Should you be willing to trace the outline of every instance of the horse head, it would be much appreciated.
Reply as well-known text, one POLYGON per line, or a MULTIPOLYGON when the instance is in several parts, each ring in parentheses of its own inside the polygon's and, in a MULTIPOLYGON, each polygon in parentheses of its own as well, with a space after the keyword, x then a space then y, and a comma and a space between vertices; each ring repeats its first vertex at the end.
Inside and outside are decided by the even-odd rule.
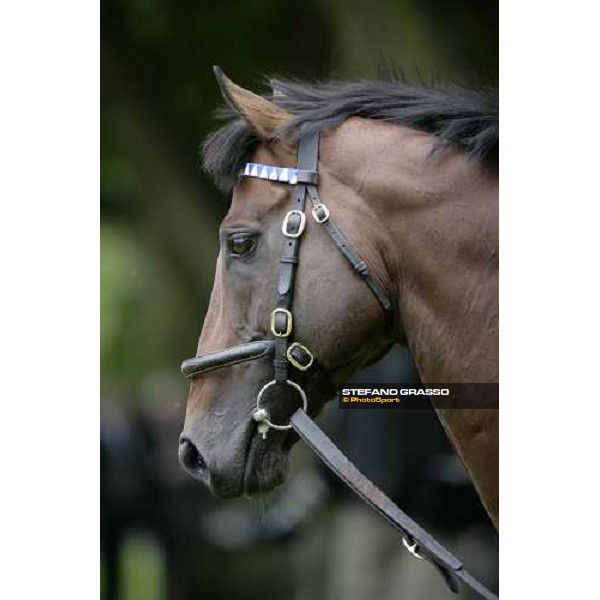
MULTIPOLYGON (((295 188, 282 170, 295 168, 299 159, 295 139, 279 134, 295 117, 279 105, 240 87, 216 71, 226 101, 238 115, 238 126, 246 128, 251 140, 246 158, 254 165, 276 165, 282 177, 241 177, 234 184, 230 208, 219 229, 220 248, 211 297, 196 355, 203 357, 255 341, 265 341, 264 356, 252 361, 230 359, 225 369, 207 369, 191 382, 184 427, 180 440, 180 459, 185 468, 220 497, 230 497, 269 491, 284 481, 289 469, 289 451, 298 438, 292 430, 273 430, 263 438, 253 417, 258 393, 274 378, 269 344, 281 343, 273 323, 275 301, 281 293, 282 256, 292 241, 282 230, 295 188)), ((360 368, 383 356, 395 339, 378 301, 348 264, 347 258, 334 248, 331 237, 309 211, 301 226, 302 239, 292 282, 293 303, 290 307, 287 348, 295 342, 300 350, 308 349, 316 364, 307 370, 290 367, 289 380, 297 385, 270 385, 261 398, 272 423, 285 424, 302 402, 297 386, 308 396, 308 413, 315 416, 339 385, 360 368)), ((352 161, 341 158, 334 132, 322 135, 318 171, 318 192, 340 230, 370 271, 372 279, 387 298, 395 298, 386 250, 393 244, 388 231, 379 226, 379 218, 362 199, 360 190, 347 184, 346 174, 352 169, 352 161)), ((219 154, 228 141, 214 136, 210 153, 219 154)))

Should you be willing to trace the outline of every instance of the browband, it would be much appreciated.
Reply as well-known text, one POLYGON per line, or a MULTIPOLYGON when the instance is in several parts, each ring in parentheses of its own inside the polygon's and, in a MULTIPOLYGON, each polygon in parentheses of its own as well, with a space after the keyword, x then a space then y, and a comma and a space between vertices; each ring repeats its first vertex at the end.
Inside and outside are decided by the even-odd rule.
POLYGON ((240 171, 240 177, 251 177, 295 185, 299 183, 304 183, 314 185, 318 185, 318 174, 316 170, 309 170, 298 168, 294 168, 280 167, 258 163, 247 163, 244 168, 240 171))

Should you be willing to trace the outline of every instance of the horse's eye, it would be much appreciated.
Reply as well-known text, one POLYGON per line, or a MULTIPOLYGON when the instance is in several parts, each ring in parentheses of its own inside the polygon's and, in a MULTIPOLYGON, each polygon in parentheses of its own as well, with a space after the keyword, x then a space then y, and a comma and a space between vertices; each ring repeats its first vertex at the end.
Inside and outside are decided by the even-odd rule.
POLYGON ((229 248, 232 254, 238 256, 243 256, 248 254, 253 251, 256 245, 256 240, 254 237, 247 234, 237 234, 239 235, 232 236, 229 240, 229 248))

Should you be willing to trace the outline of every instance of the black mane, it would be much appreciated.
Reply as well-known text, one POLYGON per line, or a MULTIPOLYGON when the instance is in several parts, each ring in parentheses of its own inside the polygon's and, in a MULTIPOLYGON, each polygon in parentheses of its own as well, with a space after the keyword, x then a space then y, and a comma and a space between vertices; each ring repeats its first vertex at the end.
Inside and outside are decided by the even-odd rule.
MULTIPOLYGON (((434 135, 440 139, 435 150, 444 148, 451 144, 460 145, 468 156, 494 167, 498 166, 499 138, 499 116, 497 91, 493 90, 471 90, 453 86, 422 86, 396 80, 373 80, 339 81, 324 83, 309 83, 286 80, 270 81, 275 93, 273 101, 296 116, 277 133, 276 137, 296 139, 302 134, 318 130, 334 129, 350 117, 355 116, 405 125, 434 135)), ((221 191, 229 192, 235 184, 240 170, 246 162, 250 161, 260 140, 249 128, 244 120, 231 109, 220 110, 220 117, 227 121, 226 125, 209 136, 203 145, 203 165, 221 191)))

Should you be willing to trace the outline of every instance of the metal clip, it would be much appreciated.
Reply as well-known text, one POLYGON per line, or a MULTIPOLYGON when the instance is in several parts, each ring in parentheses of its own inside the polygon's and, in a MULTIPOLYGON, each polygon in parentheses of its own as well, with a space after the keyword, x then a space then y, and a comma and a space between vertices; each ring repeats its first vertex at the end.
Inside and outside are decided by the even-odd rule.
POLYGON ((403 544, 410 553, 415 557, 421 560, 425 560, 427 557, 419 552, 419 547, 416 541, 412 539, 412 543, 409 542, 408 537, 404 536, 402 539, 403 544))
POLYGON ((264 408, 257 408, 254 412, 252 416, 253 420, 258 423, 257 430, 261 435, 263 439, 266 439, 268 431, 271 428, 269 420, 270 416, 268 411, 264 408))
POLYGON ((263 422, 259 423, 257 429, 263 440, 266 440, 267 436, 267 434, 270 428, 269 424, 263 421, 263 422))

